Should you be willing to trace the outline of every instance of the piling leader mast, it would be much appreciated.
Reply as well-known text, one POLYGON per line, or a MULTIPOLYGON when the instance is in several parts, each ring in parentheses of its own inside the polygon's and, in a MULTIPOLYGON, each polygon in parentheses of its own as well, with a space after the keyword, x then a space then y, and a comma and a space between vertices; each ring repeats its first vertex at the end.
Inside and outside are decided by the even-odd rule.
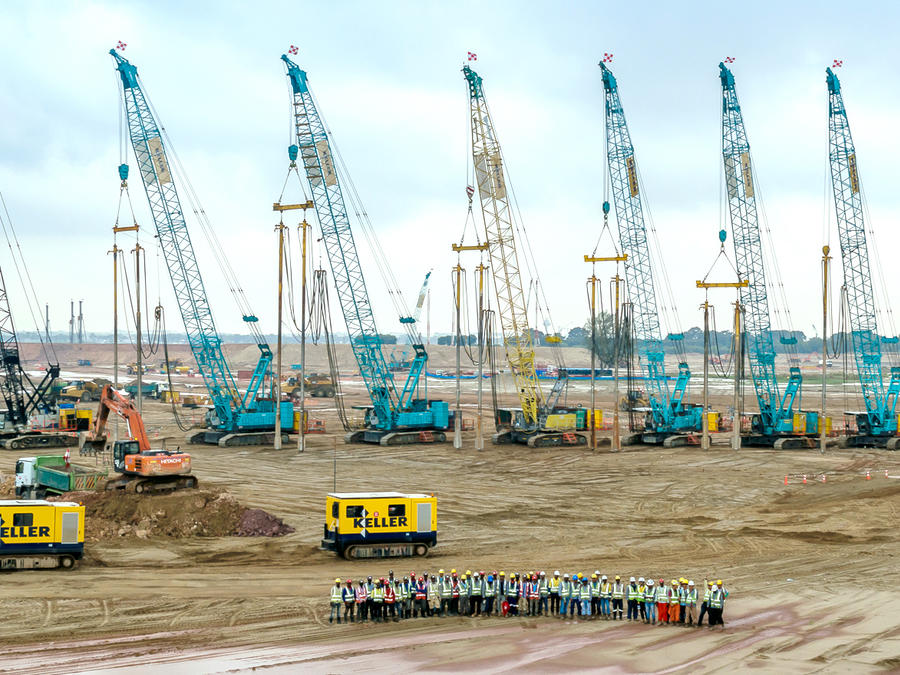
POLYGON ((886 390, 882 377, 882 360, 881 343, 897 345, 898 337, 880 337, 878 332, 874 293, 866 237, 861 188, 855 149, 843 100, 840 82, 831 69, 826 68, 826 78, 829 100, 829 157, 835 207, 843 263, 844 285, 846 291, 853 350, 866 411, 852 413, 857 425, 857 434, 846 438, 848 445, 855 447, 877 447, 898 448, 896 405, 900 388, 900 367, 891 366, 890 381, 886 390))
MULTIPOLYGON (((605 107, 607 158, 622 251, 627 257, 625 273, 628 292, 633 308, 634 336, 645 375, 650 408, 645 415, 645 427, 640 436, 640 442, 671 447, 692 443, 692 433, 702 430, 702 406, 686 404, 683 400, 691 373, 680 348, 677 380, 671 391, 665 373, 665 358, 655 289, 634 151, 615 77, 601 61, 602 77, 605 94, 605 107)), ((680 343, 684 334, 674 334, 669 337, 680 343)))
MULTIPOLYGON (((749 144, 732 72, 721 62, 719 66, 722 91, 722 149, 728 200, 738 277, 750 283, 740 289, 740 301, 743 306, 748 359, 760 413, 751 415, 751 433, 742 435, 742 445, 785 449, 812 448, 818 420, 818 413, 807 413, 806 434, 794 433, 794 402, 799 404, 802 379, 800 368, 793 362, 789 369, 789 379, 781 395, 775 371, 775 351, 771 324, 763 250, 756 203, 756 192, 749 144)), ((796 344, 797 338, 781 336, 780 343, 787 347, 796 344)))
POLYGON ((382 340, 377 330, 368 292, 361 266, 328 133, 315 105, 306 73, 286 56, 282 54, 291 86, 296 144, 288 149, 292 163, 299 157, 310 188, 338 296, 350 339, 351 346, 371 401, 371 406, 365 406, 364 429, 350 431, 344 439, 348 442, 363 442, 387 445, 445 441, 449 420, 449 407, 446 402, 416 399, 419 380, 427 361, 427 353, 416 324, 424 297, 424 286, 414 316, 399 318, 407 331, 414 353, 409 373, 402 389, 398 391, 383 353, 382 340))
POLYGON ((546 429, 548 416, 552 414, 567 381, 567 371, 562 367, 547 399, 543 398, 535 367, 535 352, 519 265, 515 237, 515 230, 500 147, 484 93, 482 77, 466 65, 462 70, 468 86, 473 161, 498 309, 505 351, 513 376, 521 407, 507 416, 502 410, 495 410, 496 433, 492 438, 494 443, 522 443, 534 447, 566 445, 587 445, 587 438, 581 434, 546 429))
MULTIPOLYGON (((111 49, 120 76, 128 129, 135 156, 149 202, 153 219, 193 354, 214 406, 207 416, 208 430, 194 435, 191 442, 217 444, 222 446, 270 443, 275 429, 274 401, 257 399, 266 377, 270 375, 273 355, 257 326, 258 318, 249 310, 242 317, 256 341, 260 356, 245 394, 241 397, 222 349, 221 340, 217 332, 163 141, 162 135, 142 90, 136 67, 111 49)), ((281 430, 290 430, 293 425, 293 407, 288 401, 281 404, 281 430)), ((119 169, 123 182, 128 177, 128 166, 123 164, 119 169)))

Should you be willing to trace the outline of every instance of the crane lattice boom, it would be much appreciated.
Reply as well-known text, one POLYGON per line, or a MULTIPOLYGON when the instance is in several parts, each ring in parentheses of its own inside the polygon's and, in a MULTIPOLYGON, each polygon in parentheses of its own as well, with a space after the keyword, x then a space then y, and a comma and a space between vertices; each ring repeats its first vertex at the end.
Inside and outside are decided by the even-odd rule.
POLYGON ((604 64, 600 62, 605 93, 607 158, 622 250, 628 257, 625 267, 626 284, 633 309, 634 338, 640 347, 642 365, 645 370, 653 426, 655 431, 671 431, 696 428, 701 420, 699 412, 690 411, 686 416, 682 400, 690 377, 690 371, 685 361, 680 362, 678 379, 671 393, 665 374, 664 353, 656 294, 634 149, 630 136, 615 77, 604 64))
POLYGON ((509 203, 500 147, 495 135, 493 123, 483 93, 482 78, 466 65, 462 70, 468 83, 469 93, 473 160, 484 222, 488 251, 498 305, 497 314, 500 320, 506 355, 512 371, 526 424, 537 427, 540 422, 542 396, 535 368, 535 352, 528 320, 526 299, 520 273, 518 255, 515 242, 515 229, 509 203))
MULTIPOLYGON (((829 154, 833 191, 840 241, 852 339, 857 369, 867 413, 869 430, 859 430, 877 435, 893 434, 897 428, 897 421, 894 413, 900 388, 900 368, 892 367, 890 383, 886 393, 881 372, 882 360, 880 338, 878 334, 874 292, 867 246, 861 188, 855 149, 842 96, 840 82, 829 67, 826 72, 829 101, 829 154)), ((897 341, 894 337, 885 340, 897 341)))
MULTIPOLYGON (((784 398, 780 396, 775 370, 775 351, 772 333, 760 228, 758 218, 750 148, 732 73, 724 64, 719 63, 722 90, 722 146, 728 203, 732 227, 738 277, 750 284, 740 288, 740 300, 744 308, 745 333, 748 346, 748 358, 760 410, 763 431, 768 434, 791 430, 794 400, 798 393, 802 379, 799 367, 790 366, 790 379, 785 389, 784 398)), ((794 337, 782 339, 784 343, 796 342, 794 337)))

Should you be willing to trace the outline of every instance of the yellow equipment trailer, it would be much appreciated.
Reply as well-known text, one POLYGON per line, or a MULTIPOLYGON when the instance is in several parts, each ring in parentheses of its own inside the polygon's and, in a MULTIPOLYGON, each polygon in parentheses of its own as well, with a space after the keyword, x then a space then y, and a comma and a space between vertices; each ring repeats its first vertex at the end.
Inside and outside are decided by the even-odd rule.
POLYGON ((323 549, 331 550, 348 559, 420 556, 425 556, 436 543, 437 517, 436 497, 432 494, 405 494, 394 492, 374 492, 370 493, 328 493, 326 500, 324 535, 321 545, 323 549))
POLYGON ((50 502, 42 500, 0 500, 0 570, 18 569, 57 568, 71 569, 83 557, 84 539, 84 506, 70 502, 50 502))

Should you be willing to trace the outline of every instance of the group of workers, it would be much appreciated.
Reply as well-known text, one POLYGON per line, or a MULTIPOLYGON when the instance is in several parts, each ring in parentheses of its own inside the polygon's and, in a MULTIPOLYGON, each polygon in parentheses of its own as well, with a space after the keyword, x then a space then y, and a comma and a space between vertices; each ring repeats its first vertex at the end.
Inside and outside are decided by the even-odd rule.
POLYGON ((549 579, 544 572, 516 573, 473 571, 458 574, 456 569, 440 569, 437 574, 410 575, 396 578, 392 569, 387 577, 359 579, 355 586, 352 580, 335 579, 330 592, 330 622, 376 622, 437 616, 546 616, 595 618, 636 621, 654 625, 675 624, 700 627, 707 616, 709 627, 724 626, 723 611, 728 593, 721 580, 704 581, 702 598, 693 581, 685 578, 667 580, 631 576, 627 583, 618 575, 611 579, 597 571, 589 576, 579 573, 561 575, 557 569, 549 579))

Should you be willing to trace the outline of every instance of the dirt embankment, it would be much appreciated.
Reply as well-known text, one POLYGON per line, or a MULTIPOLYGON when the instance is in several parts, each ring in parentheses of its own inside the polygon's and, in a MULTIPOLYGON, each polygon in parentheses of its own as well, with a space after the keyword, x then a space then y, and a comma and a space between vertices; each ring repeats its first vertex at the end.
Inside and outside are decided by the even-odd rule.
MULTIPOLYGON (((273 537, 293 533, 295 529, 262 509, 246 507, 226 491, 202 489, 198 490, 185 490, 155 495, 126 494, 118 491, 92 491, 72 492, 60 497, 50 498, 50 501, 73 501, 85 505, 85 540, 91 542, 126 537, 145 539, 160 537, 177 538, 239 536, 249 537, 260 536, 273 537)), ((14 477, 8 475, 0 483, 0 497, 12 497, 14 493, 14 477)))

